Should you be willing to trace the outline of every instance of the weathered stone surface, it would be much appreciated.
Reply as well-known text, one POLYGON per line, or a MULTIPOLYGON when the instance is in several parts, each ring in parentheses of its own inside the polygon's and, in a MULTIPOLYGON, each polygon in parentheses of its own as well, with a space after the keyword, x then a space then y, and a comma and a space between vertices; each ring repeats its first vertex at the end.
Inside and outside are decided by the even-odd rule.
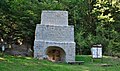
POLYGON ((50 47, 54 46, 58 48, 62 48, 62 49, 65 53, 65 58, 64 58, 66 62, 73 61, 75 61, 75 49, 74 34, 74 27, 72 26, 68 26, 68 12, 66 11, 43 11, 41 17, 41 24, 37 24, 35 34, 34 49, 34 56, 35 58, 44 59, 44 56, 45 58, 47 54, 46 53, 48 47, 50 47))
POLYGON ((68 12, 66 11, 43 11, 41 17, 41 24, 44 25, 48 25, 61 26, 68 26, 68 12))
POLYGON ((72 26, 50 26, 46 25, 48 26, 38 24, 36 28, 36 34, 35 38, 36 36, 35 40, 40 40, 53 41, 66 42, 74 42, 74 27, 72 26))

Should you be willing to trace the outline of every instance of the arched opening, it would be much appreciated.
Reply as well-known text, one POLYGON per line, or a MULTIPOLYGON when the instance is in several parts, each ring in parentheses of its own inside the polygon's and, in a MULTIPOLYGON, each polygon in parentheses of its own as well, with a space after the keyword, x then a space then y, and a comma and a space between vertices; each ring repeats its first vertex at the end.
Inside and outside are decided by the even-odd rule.
POLYGON ((49 46, 46 50, 47 59, 54 62, 60 62, 61 60, 61 62, 65 61, 65 52, 62 48, 55 46, 49 46))

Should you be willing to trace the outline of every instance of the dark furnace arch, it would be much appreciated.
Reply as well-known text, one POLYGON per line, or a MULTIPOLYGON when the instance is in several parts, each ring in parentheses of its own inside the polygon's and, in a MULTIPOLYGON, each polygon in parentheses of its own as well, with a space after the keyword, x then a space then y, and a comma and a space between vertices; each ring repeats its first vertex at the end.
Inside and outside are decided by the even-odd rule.
POLYGON ((65 60, 65 56, 66 56, 65 52, 61 47, 55 46, 51 46, 47 47, 46 51, 47 59, 54 62, 64 62, 65 60))

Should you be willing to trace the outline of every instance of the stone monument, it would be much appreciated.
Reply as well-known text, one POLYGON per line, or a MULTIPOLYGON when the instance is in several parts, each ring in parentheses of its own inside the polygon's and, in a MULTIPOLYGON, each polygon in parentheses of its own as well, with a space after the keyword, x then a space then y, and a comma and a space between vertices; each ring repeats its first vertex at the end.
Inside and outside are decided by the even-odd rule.
POLYGON ((40 59, 47 59, 51 61, 62 61, 66 62, 75 61, 75 50, 74 33, 74 26, 68 26, 68 12, 66 11, 42 11, 41 18, 41 24, 37 24, 35 32, 34 49, 34 57, 40 59))

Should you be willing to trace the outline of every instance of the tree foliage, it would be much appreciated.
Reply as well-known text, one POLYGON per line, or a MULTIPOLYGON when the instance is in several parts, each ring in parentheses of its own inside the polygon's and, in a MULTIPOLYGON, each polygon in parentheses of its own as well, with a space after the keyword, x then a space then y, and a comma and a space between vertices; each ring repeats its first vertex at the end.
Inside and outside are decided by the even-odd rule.
POLYGON ((115 51, 120 52, 118 49, 120 48, 119 46, 120 46, 119 42, 120 42, 119 38, 120 39, 119 33, 120 31, 119 32, 120 27, 117 26, 120 26, 120 22, 119 24, 120 20, 120 2, 117 1, 119 0, 107 0, 101 1, 103 0, 98 0, 94 5, 94 7, 92 11, 92 15, 94 15, 96 17, 94 22, 96 23, 96 30, 95 28, 96 32, 96 35, 100 37, 97 39, 101 38, 101 43, 105 46, 104 49, 105 49, 107 53, 115 52, 117 52, 115 51))
POLYGON ((41 11, 44 10, 67 10, 69 13, 69 24, 75 26, 75 38, 76 46, 77 48, 82 50, 83 54, 90 54, 90 47, 94 44, 102 44, 104 48, 104 52, 108 53, 115 52, 120 52, 119 48, 120 48, 120 6, 120 1, 118 0, 1 0, 0 3, 0 38, 2 39, 9 44, 15 43, 16 41, 18 42, 22 42, 29 43, 33 44, 35 27, 36 27, 36 24, 40 23, 40 19, 41 11))

